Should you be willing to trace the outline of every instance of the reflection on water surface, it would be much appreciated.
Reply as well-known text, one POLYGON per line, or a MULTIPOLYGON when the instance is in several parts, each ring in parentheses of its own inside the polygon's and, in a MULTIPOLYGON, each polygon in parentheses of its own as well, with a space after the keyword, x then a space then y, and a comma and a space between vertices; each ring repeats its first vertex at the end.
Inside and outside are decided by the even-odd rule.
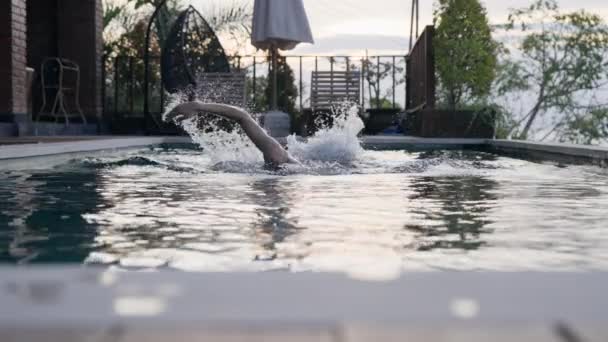
POLYGON ((263 170, 259 164, 214 163, 200 151, 177 148, 122 152, 113 156, 73 161, 50 170, 2 171, 0 178, 0 261, 13 263, 69 262, 106 263, 123 268, 167 267, 201 271, 263 271, 267 270, 318 271, 342 271, 361 277, 392 276, 404 270, 541 270, 608 269, 608 173, 603 169, 581 166, 558 167, 473 152, 440 152, 366 151, 347 164, 310 161, 305 168, 274 173, 263 170))

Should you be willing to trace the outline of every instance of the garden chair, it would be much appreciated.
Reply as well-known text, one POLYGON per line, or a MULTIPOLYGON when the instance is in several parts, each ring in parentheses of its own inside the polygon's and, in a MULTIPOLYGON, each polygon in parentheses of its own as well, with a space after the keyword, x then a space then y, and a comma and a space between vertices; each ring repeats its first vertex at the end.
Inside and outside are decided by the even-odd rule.
POLYGON ((313 134, 318 129, 317 124, 327 126, 332 124, 335 109, 346 102, 356 104, 360 104, 360 97, 361 73, 358 71, 313 71, 311 75, 311 89, 310 100, 311 108, 305 112, 305 120, 307 128, 307 134, 313 134))

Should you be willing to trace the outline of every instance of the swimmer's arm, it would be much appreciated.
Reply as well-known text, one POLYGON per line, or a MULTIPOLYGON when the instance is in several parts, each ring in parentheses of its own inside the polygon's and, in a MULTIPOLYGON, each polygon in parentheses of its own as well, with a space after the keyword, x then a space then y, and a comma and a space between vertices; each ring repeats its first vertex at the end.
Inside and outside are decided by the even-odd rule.
POLYGON ((198 101, 194 101, 179 105, 166 115, 166 119, 171 120, 181 120, 190 118, 203 112, 207 112, 227 118, 236 121, 242 128, 250 139, 258 149, 262 151, 266 160, 278 164, 295 161, 289 155, 277 141, 266 133, 266 131, 257 124, 250 114, 240 108, 224 104, 206 103, 198 101))

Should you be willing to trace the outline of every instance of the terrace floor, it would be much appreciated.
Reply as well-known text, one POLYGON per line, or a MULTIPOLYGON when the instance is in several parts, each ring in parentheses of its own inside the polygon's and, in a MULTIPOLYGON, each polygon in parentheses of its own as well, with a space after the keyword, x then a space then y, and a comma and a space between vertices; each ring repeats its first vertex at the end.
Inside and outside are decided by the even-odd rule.
POLYGON ((608 279, 606 273, 495 273, 469 272, 412 273, 387 281, 358 280, 337 274, 307 272, 297 273, 272 272, 260 273, 193 273, 164 271, 152 272, 121 272, 96 268, 64 268, 51 266, 42 268, 0 268, 0 341, 14 342, 44 340, 49 342, 70 341, 331 341, 336 342, 383 341, 518 341, 553 342, 604 341, 608 339, 606 320, 607 297, 603 293, 608 279))

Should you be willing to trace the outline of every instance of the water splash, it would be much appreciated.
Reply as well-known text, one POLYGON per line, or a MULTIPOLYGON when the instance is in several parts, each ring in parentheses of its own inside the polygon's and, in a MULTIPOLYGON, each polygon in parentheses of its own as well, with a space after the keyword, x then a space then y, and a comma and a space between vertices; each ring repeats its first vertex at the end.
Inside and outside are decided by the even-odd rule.
POLYGON ((342 164, 346 164, 356 160, 363 151, 358 136, 359 132, 365 127, 358 114, 359 108, 351 103, 345 102, 333 109, 334 122, 332 126, 321 127, 316 133, 305 142, 298 141, 294 135, 287 137, 287 144, 289 152, 298 160, 305 161, 337 162, 342 164))
MULTIPOLYGON (((332 126, 322 126, 315 134, 306 141, 298 141, 295 135, 287 136, 287 148, 294 157, 308 166, 326 168, 336 166, 341 169, 338 164, 347 164, 355 160, 363 151, 357 135, 365 127, 358 115, 359 108, 351 103, 345 102, 335 108, 333 112, 334 121, 332 126)), ((204 131, 200 127, 200 117, 181 121, 180 126, 189 134, 193 141, 201 147, 214 164, 220 165, 234 165, 230 162, 238 161, 244 167, 249 168, 253 165, 258 166, 263 165, 263 155, 252 143, 242 130, 237 126, 230 130, 223 129, 218 121, 205 118, 204 131)), ((171 98, 164 116, 177 105, 184 102, 186 97, 179 94, 171 98)))
MULTIPOLYGON (((252 143, 238 125, 235 125, 228 130, 223 127, 226 121, 211 115, 207 115, 200 117, 196 117, 179 122, 179 124, 197 145, 199 145, 214 164, 225 164, 232 161, 237 161, 244 164, 253 165, 263 165, 263 155, 252 143), (200 124, 204 119, 204 125, 200 124), (200 129, 202 125, 205 129, 200 129)), ((188 100, 184 93, 177 93, 171 97, 167 105, 167 109, 163 115, 163 120, 166 120, 166 115, 176 106, 188 100)))
POLYGON ((181 122, 181 127, 189 134, 193 141, 201 147, 214 164, 218 164, 233 161, 237 161, 244 164, 264 164, 263 155, 253 144, 245 134, 239 127, 235 127, 232 131, 228 131, 221 128, 217 121, 204 122, 206 127, 205 131, 201 130, 197 118, 192 118, 181 122))

